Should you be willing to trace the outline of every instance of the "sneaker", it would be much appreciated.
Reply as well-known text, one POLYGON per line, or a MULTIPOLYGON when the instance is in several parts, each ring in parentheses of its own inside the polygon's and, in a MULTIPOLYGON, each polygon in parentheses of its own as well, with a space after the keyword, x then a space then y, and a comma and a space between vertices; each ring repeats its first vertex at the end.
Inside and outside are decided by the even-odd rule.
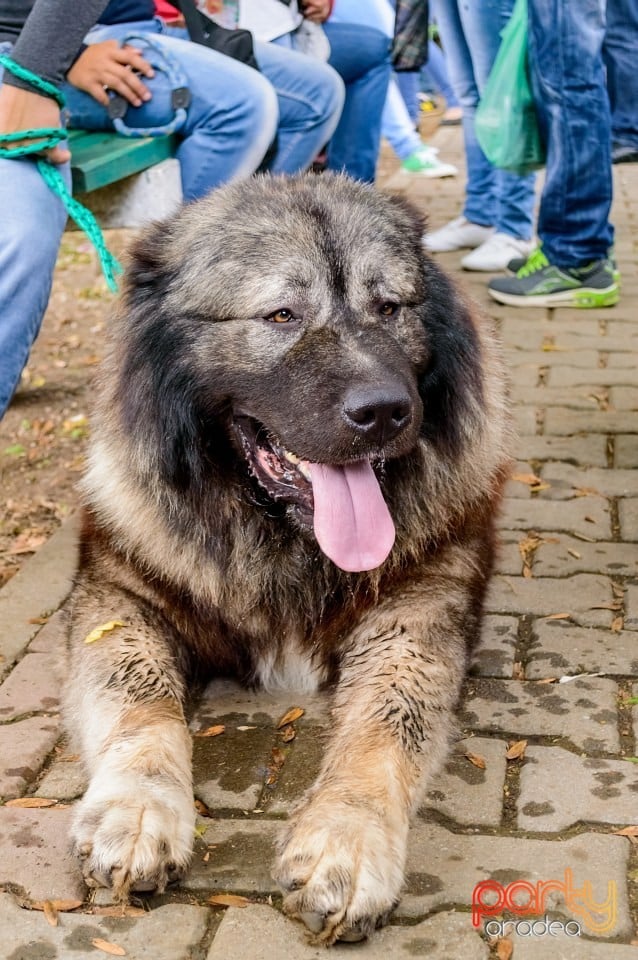
MULTIPOLYGON (((614 247, 612 246, 608 251, 607 258, 611 264, 614 280, 620 289, 621 281, 621 274, 616 261, 614 247)), ((506 272, 511 275, 516 275, 520 269, 524 267, 528 258, 524 257, 515 257, 506 265, 506 272)))
POLYGON ((536 248, 529 257, 523 267, 519 269, 515 276, 495 279, 489 282, 488 291, 493 298, 504 305, 520 306, 597 308, 617 304, 619 297, 619 288, 614 276, 613 264, 607 259, 593 262, 583 267, 561 269, 549 263, 541 248, 536 248))
POLYGON ((493 227, 480 225, 469 221, 464 217, 460 216, 446 224, 434 232, 425 234, 422 241, 426 249, 432 252, 445 252, 478 247, 491 237, 495 231, 493 227))
POLYGON ((521 255, 523 265, 534 248, 534 242, 526 241, 501 232, 496 232, 483 243, 461 259, 461 266, 467 270, 492 272, 504 270, 516 255, 521 255))
POLYGON ((411 154, 402 162, 400 169, 402 173, 411 174, 415 174, 429 178, 441 178, 445 177, 456 176, 458 172, 457 168, 451 164, 439 161, 434 151, 425 145, 411 154))

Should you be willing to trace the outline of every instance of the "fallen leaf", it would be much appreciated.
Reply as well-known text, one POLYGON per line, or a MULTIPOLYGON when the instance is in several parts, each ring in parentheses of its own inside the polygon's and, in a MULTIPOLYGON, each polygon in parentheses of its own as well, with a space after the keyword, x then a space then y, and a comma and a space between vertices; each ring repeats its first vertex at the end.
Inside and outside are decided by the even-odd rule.
POLYGON ((613 611, 617 611, 621 609, 623 604, 621 599, 616 600, 602 603, 596 605, 592 605, 589 609, 605 609, 613 611))
POLYGON ((475 766, 480 769, 486 769, 486 763, 485 759, 481 756, 467 751, 464 755, 467 760, 475 766))
POLYGON ((513 666, 512 678, 516 680, 525 680, 525 672, 522 662, 516 661, 513 666))
POLYGON ((223 894, 210 896, 207 902, 215 905, 227 907, 234 907, 245 908, 252 902, 244 897, 239 895, 223 894))
POLYGON ((573 549, 569 548, 568 547, 567 551, 571 556, 577 559, 581 559, 582 555, 577 551, 573 549))
POLYGON ((48 623, 50 617, 34 617, 27 620, 28 624, 40 625, 44 625, 48 623))
POLYGON ((225 725, 214 725, 200 731, 196 731, 194 734, 195 737, 214 737, 223 734, 225 730, 225 725))
POLYGON ((597 543, 596 539, 587 536, 575 530, 570 532, 573 537, 586 542, 593 543, 597 543))
POLYGON ((305 711, 303 708, 297 707, 291 707, 279 721, 277 725, 277 729, 280 729, 285 726, 294 722, 304 715, 305 711))
POLYGON ((517 473, 512 475, 511 479, 518 482, 531 486, 541 483, 541 478, 533 473, 525 474, 521 474, 517 473))
POLYGON ((47 536, 43 534, 37 534, 30 531, 26 531, 18 536, 8 549, 8 555, 17 556, 34 552, 47 540, 47 536))
POLYGON ((23 798, 18 798, 7 801, 5 806, 24 808, 45 808, 55 806, 58 801, 54 799, 49 799, 37 797, 25 797, 23 798))
POLYGON ((571 613, 562 612, 564 613, 557 613, 545 616, 540 619, 550 620, 571 619, 571 613))
POLYGON ((624 626, 624 618, 621 616, 615 618, 612 622, 610 626, 611 632, 619 633, 623 630, 624 626))
POLYGON ((267 770, 266 785, 271 786, 276 783, 280 772, 285 762, 286 755, 282 750, 277 747, 273 747, 271 751, 271 762, 267 770))
POLYGON ((624 706, 631 706, 638 705, 638 696, 626 698, 621 700, 621 704, 624 706))
POLYGON ((296 735, 296 730, 292 724, 288 724, 281 729, 280 734, 284 743, 288 743, 295 739, 296 735))
POLYGON ((242 725, 237 727, 238 732, 239 731, 247 731, 257 729, 257 727, 255 726, 242 725))
POLYGON ((513 955, 514 947, 512 941, 506 939, 497 940, 495 947, 495 954, 498 960, 509 960, 513 955))
POLYGON ((43 910, 45 918, 50 925, 55 927, 58 926, 59 921, 58 912, 52 901, 47 900, 43 902, 43 910))
POLYGON ((551 684, 559 682, 557 677, 551 677, 549 678, 545 678, 534 681, 535 682, 539 684, 551 684))
POLYGON ((519 740, 509 744, 506 753, 506 760, 513 760, 523 758, 528 744, 528 740, 519 740))
POLYGON ((97 949, 107 954, 114 956, 126 956, 126 951, 121 946, 111 943, 100 938, 95 938, 91 940, 92 945, 97 949))
POLYGON ((45 911, 45 904, 49 904, 56 912, 70 912, 82 906, 83 900, 59 899, 52 899, 43 901, 31 901, 24 904, 27 908, 39 911, 45 911))
POLYGON ((628 837, 633 844, 638 844, 638 825, 632 825, 616 831, 612 831, 614 835, 623 836, 628 837))
POLYGON ((102 638, 107 633, 112 631, 118 627, 126 626, 127 624, 119 620, 113 620, 99 626, 91 631, 84 639, 84 644, 90 644, 102 638))
POLYGON ((129 904, 116 904, 118 905, 98 906, 92 906, 90 913, 94 915, 119 918, 124 917, 137 918, 145 916, 147 911, 140 907, 136 907, 129 904))
POLYGON ((212 816, 211 812, 207 805, 202 801, 198 799, 195 799, 194 804, 197 811, 200 816, 207 818, 211 818, 212 816))
POLYGON ((594 496, 598 496, 607 499, 598 489, 591 487, 573 487, 573 493, 574 497, 594 496))

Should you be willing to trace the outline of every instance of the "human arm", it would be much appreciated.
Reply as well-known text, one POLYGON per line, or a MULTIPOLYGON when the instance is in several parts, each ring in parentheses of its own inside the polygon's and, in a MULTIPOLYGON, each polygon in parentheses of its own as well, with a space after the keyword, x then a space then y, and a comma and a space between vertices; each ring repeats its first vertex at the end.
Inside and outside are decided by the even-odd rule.
POLYGON ((332 0, 306 0, 303 4, 302 11, 305 18, 316 23, 322 23, 326 21, 331 14, 333 5, 332 0))

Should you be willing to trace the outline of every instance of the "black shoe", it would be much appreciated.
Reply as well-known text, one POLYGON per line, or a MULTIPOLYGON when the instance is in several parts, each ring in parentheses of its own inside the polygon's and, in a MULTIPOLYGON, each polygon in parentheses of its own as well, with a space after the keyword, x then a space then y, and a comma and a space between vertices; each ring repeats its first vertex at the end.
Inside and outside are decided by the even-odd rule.
POLYGON ((626 144, 614 143, 612 146, 612 164, 629 163, 633 163, 638 162, 638 146, 634 146, 626 144))

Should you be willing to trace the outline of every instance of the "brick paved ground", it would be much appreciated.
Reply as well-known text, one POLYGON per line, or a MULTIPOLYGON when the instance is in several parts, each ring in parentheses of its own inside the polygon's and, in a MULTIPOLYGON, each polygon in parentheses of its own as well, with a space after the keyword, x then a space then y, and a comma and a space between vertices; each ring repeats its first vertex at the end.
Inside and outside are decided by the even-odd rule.
MULTIPOLYGON (((470 911, 473 885, 489 877, 500 882, 566 880, 566 872, 599 903, 615 891, 608 930, 597 934, 581 900, 553 891, 544 912, 564 923, 581 921, 581 938, 552 927, 556 937, 522 926, 512 938, 515 960, 623 960, 638 957, 638 842, 618 832, 638 821, 638 706, 638 575, 638 385, 638 166, 616 168, 616 251, 623 278, 622 303, 607 311, 505 309, 487 299, 484 275, 461 274, 455 253, 441 259, 499 326, 507 348, 519 436, 516 467, 501 519, 503 550, 490 594, 484 639, 468 682, 460 718, 464 739, 454 747, 447 769, 432 786, 411 834, 406 892, 392 924, 367 945, 335 948, 334 954, 378 958, 411 956, 465 960, 510 955, 473 930, 470 911), (527 740, 523 758, 506 759, 509 743, 527 740), (467 753, 483 759, 484 768, 469 761, 467 753)), ((54 536, 0 594, 0 884, 0 958, 23 960, 121 955, 138 960, 272 960, 318 958, 325 952, 305 945, 302 929, 282 917, 269 869, 276 827, 318 767, 320 734, 328 735, 326 703, 320 698, 298 701, 305 711, 292 744, 282 745, 275 723, 294 700, 247 695, 226 684, 212 688, 193 716, 192 731, 222 723, 223 736, 195 739, 196 796, 213 814, 200 817, 194 867, 182 887, 147 904, 149 912, 120 917, 108 904, 108 896, 87 897, 65 841, 72 805, 83 789, 82 772, 61 737, 58 719, 59 681, 55 665, 61 625, 54 614, 43 627, 30 621, 57 609, 67 593, 74 560, 73 522, 54 536), (82 901, 73 911, 60 912, 56 927, 35 906, 43 900, 82 901), (251 904, 226 910, 206 904, 209 895, 220 893, 244 894, 251 904), (273 748, 284 749, 285 761, 275 785, 265 786, 273 748), (9 801, 27 796, 48 806, 14 806, 9 801)), ((459 212, 463 180, 407 182, 388 160, 384 183, 426 209, 435 227, 459 212)), ((461 163, 459 131, 442 129, 433 138, 445 157, 461 163)))

